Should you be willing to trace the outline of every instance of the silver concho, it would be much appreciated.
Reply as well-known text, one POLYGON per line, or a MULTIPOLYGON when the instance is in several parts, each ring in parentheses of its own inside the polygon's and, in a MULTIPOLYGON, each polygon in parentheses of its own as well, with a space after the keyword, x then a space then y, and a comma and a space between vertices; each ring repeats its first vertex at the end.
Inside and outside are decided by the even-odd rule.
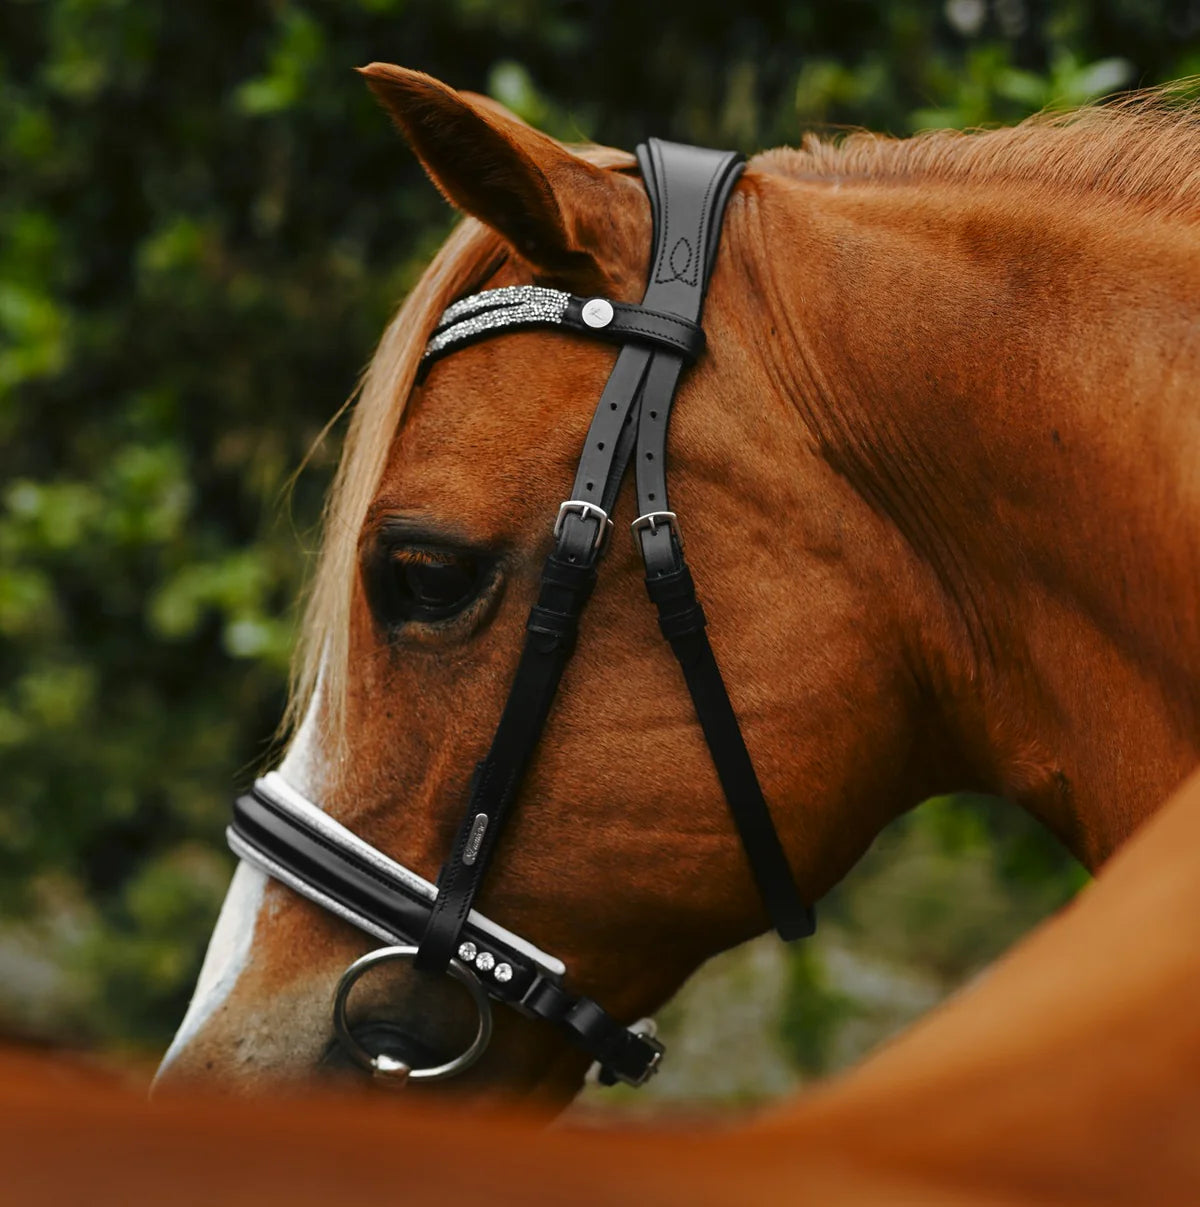
POLYGON ((584 323, 591 328, 598 329, 606 327, 611 323, 614 317, 614 309, 611 303, 603 298, 592 298, 583 305, 581 312, 581 316, 584 323))

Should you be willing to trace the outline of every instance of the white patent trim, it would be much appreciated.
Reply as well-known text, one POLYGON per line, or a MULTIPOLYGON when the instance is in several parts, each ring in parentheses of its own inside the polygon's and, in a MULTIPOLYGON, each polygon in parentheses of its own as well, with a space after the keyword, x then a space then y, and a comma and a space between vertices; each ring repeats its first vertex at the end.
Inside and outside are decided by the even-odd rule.
POLYGON ((243 862, 277 880, 287 887, 347 921, 366 933, 390 945, 402 945, 408 940, 379 926, 308 883, 248 844, 230 828, 225 833, 230 850, 243 862))
MULTIPOLYGON (((399 881, 416 895, 432 902, 437 898, 437 889, 432 883, 382 853, 336 821, 294 788, 276 772, 270 772, 256 783, 257 790, 280 803, 303 819, 335 845, 351 851, 385 876, 399 881)), ((355 916, 346 907, 330 903, 331 899, 306 885, 301 886, 297 878, 289 874, 280 875, 266 858, 256 852, 247 854, 247 845, 231 835, 231 846, 239 856, 257 864, 294 889, 371 934, 388 942, 405 943, 408 938, 391 935, 355 916)), ((473 910, 468 914, 468 922, 497 941, 521 953, 548 975, 561 978, 567 973, 563 962, 537 948, 526 940, 473 910)))

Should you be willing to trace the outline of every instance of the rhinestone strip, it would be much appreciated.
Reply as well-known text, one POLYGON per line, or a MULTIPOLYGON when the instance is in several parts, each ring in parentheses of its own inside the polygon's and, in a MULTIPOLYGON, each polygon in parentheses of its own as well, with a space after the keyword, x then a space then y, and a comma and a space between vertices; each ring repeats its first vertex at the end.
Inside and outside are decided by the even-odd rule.
POLYGON ((524 303, 537 303, 556 304, 564 308, 571 295, 563 291, 537 286, 508 286, 480 292, 461 299, 446 309, 439 320, 436 329, 440 330, 480 311, 524 303))
POLYGON ((512 326, 541 324, 558 325, 562 323, 571 295, 566 292, 531 286, 510 286, 488 291, 465 298, 451 306, 444 312, 438 328, 427 344, 423 359, 427 360, 440 354, 448 348, 486 333, 512 326))

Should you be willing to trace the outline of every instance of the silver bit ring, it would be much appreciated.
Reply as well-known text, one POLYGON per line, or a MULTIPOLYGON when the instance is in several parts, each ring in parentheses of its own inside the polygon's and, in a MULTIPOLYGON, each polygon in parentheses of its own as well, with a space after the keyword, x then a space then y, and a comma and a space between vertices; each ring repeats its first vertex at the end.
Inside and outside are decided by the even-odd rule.
POLYGON ((457 959, 451 959, 447 968, 449 975, 466 987, 478 1012, 479 1020, 475 1036, 468 1047, 459 1055, 440 1065, 415 1068, 385 1053, 372 1054, 359 1042, 350 1029, 346 1013, 350 992, 361 976, 375 966, 397 960, 412 960, 419 949, 414 946, 388 946, 371 951, 349 965, 340 978, 334 998, 333 1019, 338 1038, 352 1058, 376 1078, 401 1085, 409 1081, 438 1081, 457 1075, 476 1063, 490 1042, 492 1031, 491 1005, 485 988, 473 971, 457 959))

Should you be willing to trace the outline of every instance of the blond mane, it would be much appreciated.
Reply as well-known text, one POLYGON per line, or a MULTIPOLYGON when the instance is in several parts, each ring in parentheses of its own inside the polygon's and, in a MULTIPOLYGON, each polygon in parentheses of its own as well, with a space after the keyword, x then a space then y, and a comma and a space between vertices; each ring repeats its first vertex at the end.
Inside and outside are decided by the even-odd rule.
POLYGON ((1200 217, 1200 81, 1199 77, 1068 112, 1043 112, 1014 127, 974 131, 936 130, 901 139, 859 131, 838 139, 807 135, 799 148, 779 148, 755 157, 755 166, 781 175, 901 183, 936 181, 1009 185, 1117 201, 1173 217, 1200 217))
POLYGON ((389 324, 358 388, 343 451, 324 511, 322 544, 295 655, 285 728, 293 733, 302 722, 320 682, 322 738, 337 748, 341 745, 347 680, 350 619, 359 535, 383 473, 416 376, 422 352, 439 315, 453 299, 474 287, 497 263, 506 250, 498 235, 469 217, 457 226, 389 324))

